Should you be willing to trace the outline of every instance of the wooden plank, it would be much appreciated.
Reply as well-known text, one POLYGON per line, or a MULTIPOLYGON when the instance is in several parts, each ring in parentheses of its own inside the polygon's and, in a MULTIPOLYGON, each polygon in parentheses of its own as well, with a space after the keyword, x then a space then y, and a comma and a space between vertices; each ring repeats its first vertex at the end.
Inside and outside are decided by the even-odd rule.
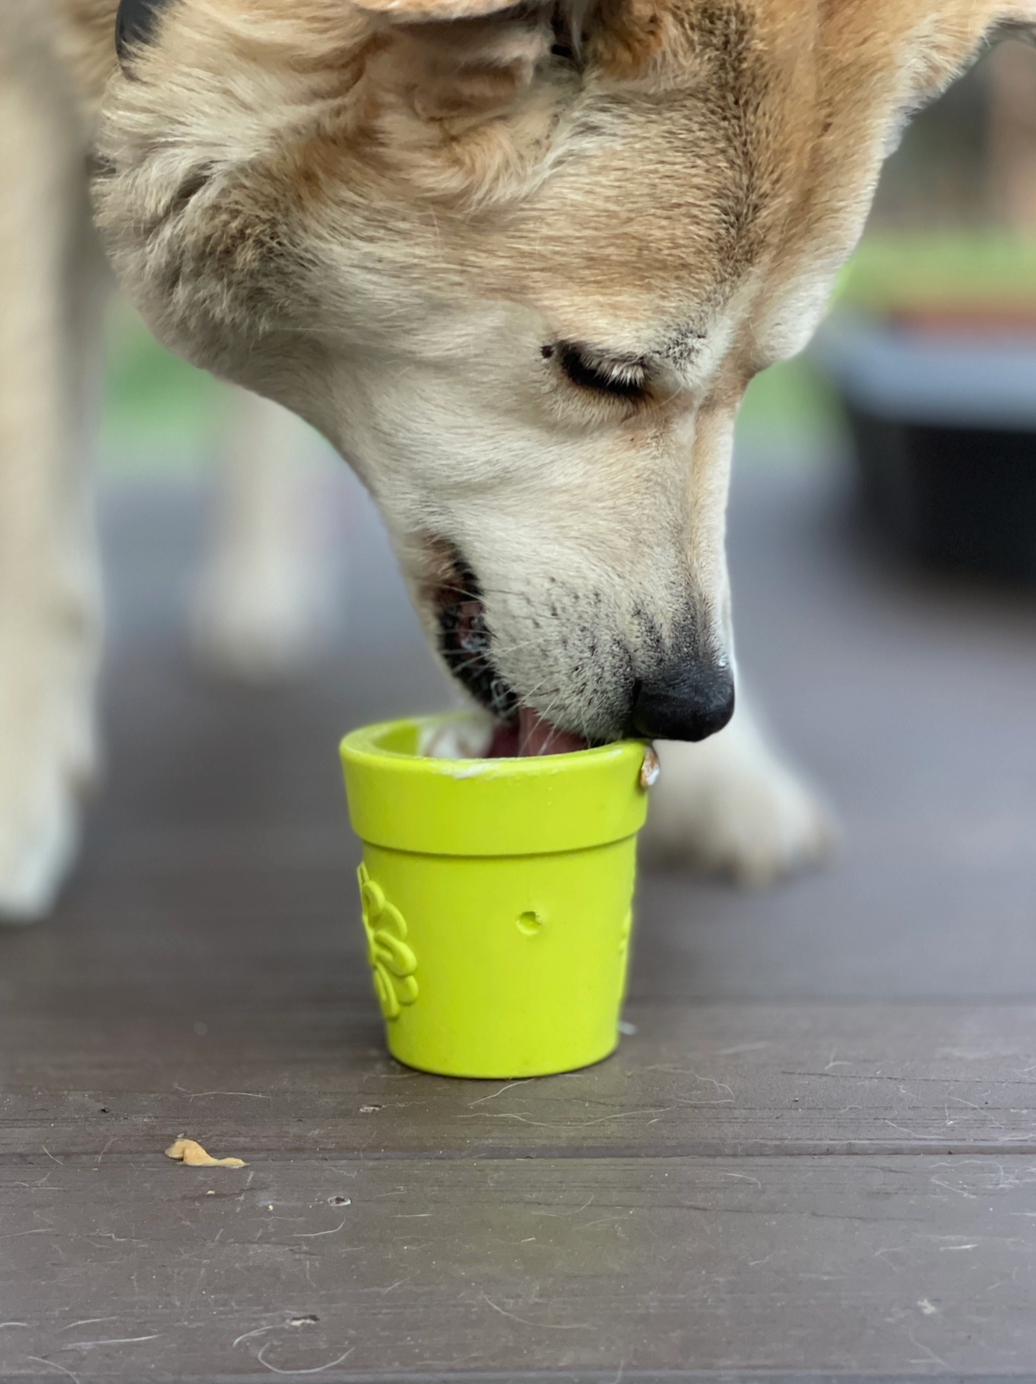
POLYGON ((1005 1153, 1036 1152, 1036 1006, 634 1006, 627 1012, 638 1028, 612 1059, 584 1072, 517 1084, 447 1080, 411 1073, 387 1057, 372 1000, 343 1001, 337 977, 317 954, 280 965, 268 956, 241 960, 236 978, 220 965, 183 993, 153 985, 135 993, 117 981, 83 1007, 22 1013, 0 1019, 0 1149, 7 1167, 46 1148, 56 1156, 94 1157, 103 1146, 120 1155, 150 1156, 182 1132, 269 1157, 314 1154, 364 1158, 422 1155, 458 1158, 712 1155, 923 1151, 1005 1153))
POLYGON ((0 1332, 0 1378, 48 1377, 60 1366, 82 1381, 243 1379, 274 1371, 322 1370, 326 1380, 435 1374, 438 1379, 497 1373, 607 1371, 610 1378, 670 1370, 723 1371, 815 1370, 847 1375, 1022 1374, 1036 1370, 1036 1161, 1032 1157, 552 1160, 368 1162, 258 1156, 244 1171, 183 1168, 156 1155, 128 1156, 111 1151, 96 1159, 60 1164, 43 1157, 4 1182, 0 1293, 6 1325, 0 1332))
POLYGON ((122 534, 140 549, 123 562, 111 696, 114 771, 81 870, 54 925, 0 938, 0 1358, 0 1380, 252 1380, 312 1368, 322 1380, 551 1377, 607 1384, 634 1378, 890 1378, 1036 1374, 1032 1271, 1036 1050, 1036 860, 1031 849, 1031 692, 1036 653, 1030 610, 888 580, 825 534, 828 500, 778 480, 735 502, 735 568, 749 577, 738 603, 745 645, 756 644, 777 716, 841 800, 851 848, 836 869, 760 896, 658 874, 643 877, 630 1018, 638 1027, 615 1058, 592 1071, 518 1086, 442 1081, 405 1072, 386 1058, 362 954, 334 741, 347 725, 439 696, 381 550, 357 535, 364 590, 353 638, 377 657, 342 655, 321 677, 290 691, 252 695, 202 684, 180 658, 175 591, 184 571, 184 525, 163 508, 159 560, 136 512, 122 534), (244 1174, 174 1167, 160 1152, 180 1132, 250 1161, 244 1174))

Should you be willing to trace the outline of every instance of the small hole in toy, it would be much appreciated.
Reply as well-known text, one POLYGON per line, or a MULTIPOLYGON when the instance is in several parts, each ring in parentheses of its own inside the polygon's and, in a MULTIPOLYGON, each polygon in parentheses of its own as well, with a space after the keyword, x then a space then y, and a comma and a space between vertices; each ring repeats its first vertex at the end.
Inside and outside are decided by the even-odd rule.
POLYGON ((517 922, 518 929, 525 935, 531 937, 539 933, 543 925, 543 920, 539 914, 534 911, 528 911, 521 914, 517 922))

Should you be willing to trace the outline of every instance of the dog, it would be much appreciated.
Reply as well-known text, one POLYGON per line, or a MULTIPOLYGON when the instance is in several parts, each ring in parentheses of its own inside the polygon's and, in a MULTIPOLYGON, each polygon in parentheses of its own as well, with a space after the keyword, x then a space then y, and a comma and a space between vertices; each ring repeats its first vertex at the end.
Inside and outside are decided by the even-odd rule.
POLYGON ((997 34, 1036 30, 1036 0, 536 0, 507 8, 497 0, 122 0, 7 0, 0 21, 0 141, 6 189, 0 223, 0 913, 23 920, 47 912, 74 855, 80 795, 98 771, 94 694, 100 636, 95 550, 81 440, 90 409, 98 305, 96 224, 118 281, 161 342, 192 362, 306 419, 350 462, 380 508, 428 639, 458 683, 496 720, 506 752, 553 752, 634 734, 664 742, 650 830, 655 851, 761 881, 823 856, 832 838, 826 810, 767 744, 742 702, 734 716, 736 667, 723 530, 734 418, 751 377, 804 347, 861 232, 882 163, 912 112, 939 93, 997 34))

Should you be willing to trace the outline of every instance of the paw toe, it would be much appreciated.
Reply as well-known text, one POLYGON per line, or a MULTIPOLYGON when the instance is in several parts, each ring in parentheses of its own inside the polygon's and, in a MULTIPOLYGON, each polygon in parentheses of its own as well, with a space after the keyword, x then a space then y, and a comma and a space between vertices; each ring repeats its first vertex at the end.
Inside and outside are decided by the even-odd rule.
POLYGON ((836 851, 840 836, 832 812, 815 792, 769 754, 703 756, 680 746, 675 756, 664 748, 661 783, 653 792, 652 810, 644 840, 646 860, 723 874, 748 887, 762 888, 784 877, 825 863, 836 851))
POLYGON ((59 892, 75 859, 79 836, 78 818, 71 793, 66 793, 53 800, 48 807, 20 820, 0 821, 0 925, 26 925, 44 918, 52 911, 59 892))

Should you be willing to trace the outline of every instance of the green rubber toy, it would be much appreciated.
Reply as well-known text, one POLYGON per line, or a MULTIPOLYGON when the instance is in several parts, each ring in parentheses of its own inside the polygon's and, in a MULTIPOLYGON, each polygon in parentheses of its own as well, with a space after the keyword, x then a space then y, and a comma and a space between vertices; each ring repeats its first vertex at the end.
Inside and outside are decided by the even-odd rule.
POLYGON ((364 845, 359 882, 369 961, 392 1055, 410 1067, 448 1076, 507 1079, 566 1072, 597 1062, 615 1050, 627 972, 637 833, 646 818, 645 745, 633 740, 569 754, 492 760, 431 758, 421 751, 455 717, 393 722, 358 730, 344 739, 341 749, 352 826, 364 845))

